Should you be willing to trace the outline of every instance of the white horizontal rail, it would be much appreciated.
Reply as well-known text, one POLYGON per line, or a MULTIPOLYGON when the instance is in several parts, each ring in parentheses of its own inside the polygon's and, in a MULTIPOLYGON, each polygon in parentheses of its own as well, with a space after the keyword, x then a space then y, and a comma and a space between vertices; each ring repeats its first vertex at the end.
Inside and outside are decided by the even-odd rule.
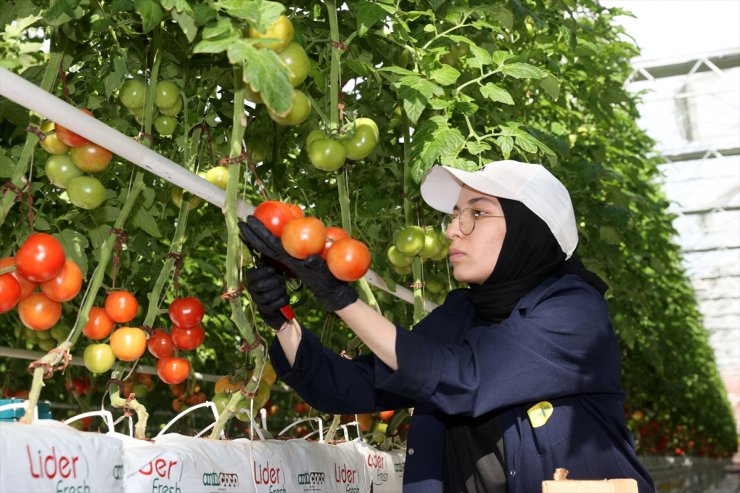
MULTIPOLYGON (((18 104, 63 126, 95 143, 104 143, 105 148, 136 165, 201 198, 223 209, 225 202, 225 192, 203 178, 143 145, 128 136, 109 126, 23 78, 0 66, 0 94, 18 104)), ((413 292, 397 285, 395 291, 391 290, 381 278, 371 270, 364 277, 369 283, 409 303, 413 303, 413 292)), ((255 207, 239 199, 237 209, 238 217, 243 218, 252 213, 255 207)), ((425 308, 428 312, 437 305, 425 300, 425 308)))

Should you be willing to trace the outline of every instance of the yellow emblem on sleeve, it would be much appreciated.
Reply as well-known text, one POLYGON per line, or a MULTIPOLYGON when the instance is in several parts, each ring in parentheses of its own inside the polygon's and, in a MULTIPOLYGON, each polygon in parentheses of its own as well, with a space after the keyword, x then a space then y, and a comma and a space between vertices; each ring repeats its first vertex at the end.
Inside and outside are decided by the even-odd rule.
POLYGON ((545 401, 541 401, 530 408, 527 412, 532 427, 537 428, 545 425, 552 414, 554 409, 553 405, 549 402, 545 401))

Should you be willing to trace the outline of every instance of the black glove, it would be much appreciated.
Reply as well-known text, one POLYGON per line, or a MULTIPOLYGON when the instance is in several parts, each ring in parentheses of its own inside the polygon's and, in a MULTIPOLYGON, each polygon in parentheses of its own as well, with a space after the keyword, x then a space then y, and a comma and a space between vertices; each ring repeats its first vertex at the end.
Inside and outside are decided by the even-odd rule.
POLYGON ((253 250, 278 262, 297 275, 313 293, 327 311, 337 311, 356 301, 358 297, 357 292, 348 284, 335 278, 320 255, 313 255, 304 260, 297 259, 288 254, 284 249, 279 238, 274 235, 257 219, 253 216, 248 216, 246 222, 238 222, 242 241, 253 250))
POLYGON ((288 320, 281 310, 284 306, 289 306, 289 300, 286 289, 286 281, 284 276, 271 266, 266 265, 262 265, 258 263, 256 267, 246 270, 247 288, 251 297, 264 321, 274 329, 278 329, 288 320))

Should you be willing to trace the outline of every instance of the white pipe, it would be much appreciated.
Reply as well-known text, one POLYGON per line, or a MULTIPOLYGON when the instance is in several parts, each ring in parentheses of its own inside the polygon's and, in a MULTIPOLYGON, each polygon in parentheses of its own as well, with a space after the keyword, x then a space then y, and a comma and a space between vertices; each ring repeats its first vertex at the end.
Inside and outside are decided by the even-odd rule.
MULTIPOLYGON (((130 137, 109 126, 32 83, 0 66, 0 94, 18 104, 63 126, 95 143, 102 143, 103 147, 181 188, 221 208, 225 206, 225 192, 206 180, 134 140, 130 137)), ((397 285, 395 291, 390 290, 380 276, 369 269, 364 278, 371 284, 409 303, 413 303, 413 292, 397 285)), ((244 218, 254 211, 254 206, 239 199, 237 209, 237 217, 244 218)), ((423 306, 428 312, 437 305, 426 300, 423 306)))

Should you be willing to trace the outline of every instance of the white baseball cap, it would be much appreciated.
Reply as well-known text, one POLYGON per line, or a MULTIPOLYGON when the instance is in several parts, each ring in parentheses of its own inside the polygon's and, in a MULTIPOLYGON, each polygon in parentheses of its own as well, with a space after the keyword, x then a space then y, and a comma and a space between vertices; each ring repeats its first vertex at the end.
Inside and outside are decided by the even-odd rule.
POLYGON ((531 164, 508 160, 492 162, 480 169, 472 172, 441 165, 432 167, 423 178, 420 188, 422 197, 429 206, 445 213, 451 213, 457 202, 460 191, 464 185, 486 194, 518 201, 522 203, 545 222, 569 259, 577 247, 578 234, 573 206, 568 191, 559 180, 540 164, 531 164))

